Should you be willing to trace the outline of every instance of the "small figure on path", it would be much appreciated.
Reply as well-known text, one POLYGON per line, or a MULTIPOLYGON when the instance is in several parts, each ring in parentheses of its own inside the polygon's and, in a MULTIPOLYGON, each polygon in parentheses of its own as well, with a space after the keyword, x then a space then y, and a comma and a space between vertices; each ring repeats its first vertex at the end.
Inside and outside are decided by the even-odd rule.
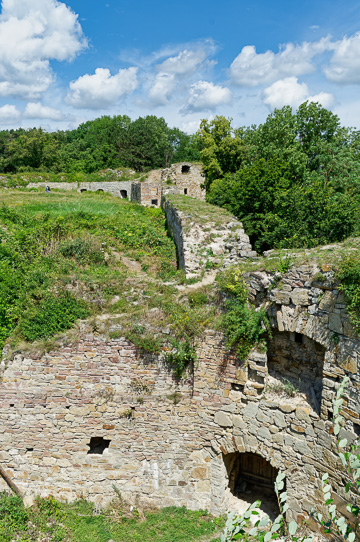
POLYGON ((46 186, 45 191, 46 193, 50 193, 51 191, 50 187, 48 186, 46 186))

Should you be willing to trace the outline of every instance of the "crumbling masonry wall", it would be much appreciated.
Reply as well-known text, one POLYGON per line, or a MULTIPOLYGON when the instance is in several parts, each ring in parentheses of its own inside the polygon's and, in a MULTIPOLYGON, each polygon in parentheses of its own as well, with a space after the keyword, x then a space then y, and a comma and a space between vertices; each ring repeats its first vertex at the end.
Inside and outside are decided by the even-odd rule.
POLYGON ((70 499, 82 496, 104 503, 113 497, 113 483, 129 501, 151 502, 160 505, 185 505, 191 508, 206 508, 217 514, 226 510, 231 495, 225 457, 229 454, 249 452, 258 454, 274 467, 285 472, 290 509, 289 516, 300 520, 309 509, 323 503, 319 480, 323 472, 329 472, 333 485, 341 487, 341 470, 331 434, 331 401, 337 384, 346 373, 351 380, 344 411, 348 419, 347 436, 354 437, 354 430, 359 422, 359 339, 353 335, 341 294, 331 282, 317 284, 313 279, 319 269, 305 266, 288 272, 279 288, 269 289, 274 276, 266 273, 250 273, 247 278, 254 302, 267 302, 273 328, 280 333, 298 333, 324 348, 321 413, 302 392, 290 398, 268 387, 269 375, 267 353, 253 351, 245 363, 240 363, 236 356, 224 347, 222 334, 208 331, 197 345, 198 362, 187 378, 177 383, 164 363, 163 356, 145 356, 124 339, 108 339, 100 335, 82 335, 77 343, 43 355, 17 355, 3 371, 0 389, 0 457, 1 465, 29 499, 38 494, 70 499), (102 454, 88 453, 92 437, 111 441, 102 454))
POLYGON ((163 205, 170 234, 174 240, 177 250, 179 268, 183 269, 187 277, 196 276, 214 267, 225 267, 238 262, 242 259, 256 256, 256 252, 252 250, 249 238, 244 231, 242 224, 234 217, 229 219, 225 224, 217 225, 207 220, 205 225, 198 222, 185 212, 182 211, 164 196, 163 205))

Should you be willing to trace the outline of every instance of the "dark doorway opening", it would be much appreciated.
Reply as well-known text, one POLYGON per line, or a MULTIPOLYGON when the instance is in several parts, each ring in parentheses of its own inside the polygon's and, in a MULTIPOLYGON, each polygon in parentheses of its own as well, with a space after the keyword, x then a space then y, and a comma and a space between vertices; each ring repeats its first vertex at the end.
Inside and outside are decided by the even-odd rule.
POLYGON ((323 371, 325 352, 325 348, 315 341, 300 333, 282 332, 273 329, 272 334, 272 339, 268 344, 268 374, 280 383, 290 383, 294 388, 294 395, 303 395, 305 401, 319 414, 321 409, 322 394, 323 386, 323 371))
POLYGON ((103 189, 99 189, 95 192, 100 193, 102 192, 103 194, 104 190, 103 189))
POLYGON ((87 189, 81 189, 80 192, 82 193, 87 191, 87 189))
POLYGON ((157 207, 158 203, 158 200, 156 199, 152 199, 151 201, 151 205, 156 205, 157 207))
POLYGON ((127 199, 127 190, 120 190, 120 194, 121 198, 125 199, 126 197, 127 199))
POLYGON ((186 187, 184 190, 184 195, 187 195, 188 191, 188 190, 186 187))
POLYGON ((90 448, 87 454, 96 454, 100 455, 103 454, 104 450, 109 447, 111 440, 107 440, 102 437, 91 437, 90 442, 87 446, 90 448))
POLYGON ((279 509, 274 487, 275 481, 279 470, 274 467, 264 458, 254 453, 243 453, 235 452, 224 456, 224 460, 229 480, 229 486, 231 493, 236 499, 232 499, 232 504, 238 504, 240 512, 243 506, 244 512, 250 504, 257 500, 261 500, 261 510, 269 515, 273 520, 279 513, 279 509), (235 502, 238 498, 238 503, 235 502))
POLYGON ((181 169, 181 173, 184 174, 188 174, 190 171, 190 166, 188 165, 183 165, 181 169))

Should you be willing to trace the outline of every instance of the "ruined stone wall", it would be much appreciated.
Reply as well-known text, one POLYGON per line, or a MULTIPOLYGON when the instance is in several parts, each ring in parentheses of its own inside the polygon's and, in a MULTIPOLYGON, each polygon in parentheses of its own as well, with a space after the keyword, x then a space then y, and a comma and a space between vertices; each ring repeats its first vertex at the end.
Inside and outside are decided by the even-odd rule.
POLYGON ((75 190, 78 192, 83 192, 90 191, 95 192, 100 191, 109 193, 114 196, 122 198, 122 199, 127 198, 131 199, 131 187, 133 183, 132 181, 106 181, 102 182, 81 182, 77 183, 57 182, 45 182, 29 183, 26 188, 44 188, 48 186, 52 189, 71 190, 75 190))
POLYGON ((210 221, 206 221, 205 225, 194 219, 175 204, 168 200, 165 195, 163 206, 166 216, 168 229, 175 242, 177 249, 179 267, 184 270, 187 277, 199 275, 203 272, 211 269, 215 266, 228 266, 236 263, 243 258, 256 257, 256 252, 252 250, 249 238, 245 233, 241 223, 234 218, 229 217, 229 221, 218 226, 210 221))
POLYGON ((147 181, 137 183, 132 192, 133 196, 133 200, 144 206, 151 207, 161 207, 162 189, 160 184, 156 181, 146 180, 147 181))
POLYGON ((181 162, 183 163, 174 164, 170 167, 161 171, 161 180, 163 184, 163 194, 174 193, 181 194, 201 200, 205 201, 206 192, 204 187, 205 179, 202 172, 202 166, 199 164, 195 164, 188 162, 181 162))
POLYGON ((1 465, 28 497, 38 494, 69 498, 84 496, 104 503, 114 495, 112 484, 116 485, 124 497, 132 501, 146 501, 161 505, 185 505, 191 508, 206 508, 215 513, 225 512, 231 496, 228 454, 256 453, 286 474, 286 484, 290 507, 289 516, 301 520, 305 512, 323 503, 319 480, 323 472, 329 472, 333 486, 342 486, 340 465, 336 455, 331 430, 331 400, 337 385, 346 373, 351 380, 344 411, 347 417, 346 435, 352 439, 358 429, 360 409, 359 394, 359 339, 353 335, 341 294, 331 280, 317 284, 313 279, 319 269, 305 266, 287 273, 277 288, 270 288, 274 278, 272 274, 253 272, 246 277, 255 302, 267 303, 275 335, 268 342, 272 358, 277 355, 284 344, 290 353, 294 341, 304 350, 295 363, 308 359, 312 349, 322 385, 319 411, 311 393, 300 389, 290 398, 273 385, 279 376, 269 375, 270 363, 266 352, 253 351, 244 364, 223 346, 223 334, 207 331, 197 345, 198 360, 193 373, 178 384, 164 364, 163 356, 146 356, 123 339, 110 340, 100 335, 80 336, 78 343, 41 356, 17 355, 4 370, 0 387, 0 457, 1 465), (88 454, 90 441, 94 437, 110 441, 103 454, 88 454))

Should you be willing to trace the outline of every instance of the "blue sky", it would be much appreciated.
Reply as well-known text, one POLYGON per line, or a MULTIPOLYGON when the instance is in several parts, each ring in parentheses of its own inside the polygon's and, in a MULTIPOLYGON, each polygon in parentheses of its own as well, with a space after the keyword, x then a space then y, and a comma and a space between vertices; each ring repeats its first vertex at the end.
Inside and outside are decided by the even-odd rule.
POLYGON ((73 128, 82 122, 104 115, 126 114, 133 118, 150 114, 164 117, 170 126, 177 126, 188 132, 195 132, 201 118, 212 118, 217 114, 233 117, 235 125, 260 124, 274 108, 290 104, 294 109, 305 100, 318 101, 339 115, 343 124, 360 128, 360 2, 326 0, 301 0, 294 2, 279 0, 185 0, 161 1, 129 0, 119 1, 71 0, 67 3, 56 0, 2 0, 0 16, 0 128, 41 126, 48 130, 73 128))

